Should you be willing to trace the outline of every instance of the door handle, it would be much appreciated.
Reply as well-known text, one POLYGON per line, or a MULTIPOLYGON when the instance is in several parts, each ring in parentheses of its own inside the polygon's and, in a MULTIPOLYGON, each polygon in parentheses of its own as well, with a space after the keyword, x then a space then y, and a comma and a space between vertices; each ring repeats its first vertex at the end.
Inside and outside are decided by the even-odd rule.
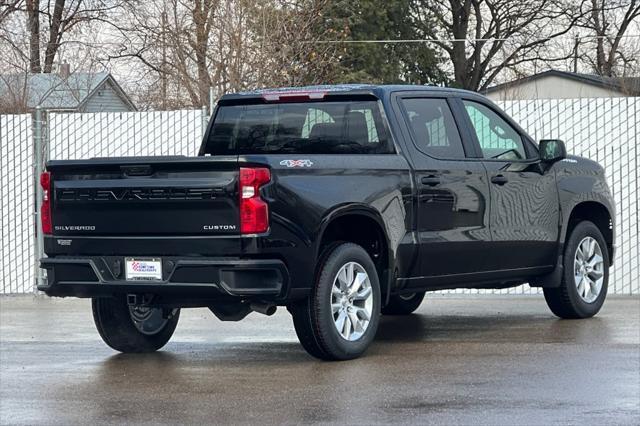
POLYGON ((422 177, 420 182, 424 185, 431 186, 436 186, 440 184, 441 180, 439 176, 433 175, 428 175, 430 176, 422 177))
POLYGON ((508 182, 508 178, 503 175, 496 175, 491 178, 491 182, 494 184, 499 185, 501 186, 506 184, 508 182))

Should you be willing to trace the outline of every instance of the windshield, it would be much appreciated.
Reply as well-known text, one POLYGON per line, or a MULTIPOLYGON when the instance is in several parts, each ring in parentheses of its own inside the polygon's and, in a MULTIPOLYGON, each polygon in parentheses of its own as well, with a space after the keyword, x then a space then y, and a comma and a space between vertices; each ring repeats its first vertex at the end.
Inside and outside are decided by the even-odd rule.
POLYGON ((343 101, 341 102, 313 102, 220 106, 211 129, 204 154, 266 154, 289 153, 323 154, 356 153, 392 153, 377 101, 343 101))

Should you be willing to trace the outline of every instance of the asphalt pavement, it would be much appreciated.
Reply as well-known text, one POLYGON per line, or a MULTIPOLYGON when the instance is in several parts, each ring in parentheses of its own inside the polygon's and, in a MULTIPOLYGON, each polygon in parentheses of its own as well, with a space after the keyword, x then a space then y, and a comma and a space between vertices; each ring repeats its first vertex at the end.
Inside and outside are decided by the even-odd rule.
POLYGON ((282 308, 271 318, 254 313, 239 323, 221 323, 206 309, 183 310, 174 338, 158 354, 120 355, 103 344, 94 328, 88 300, 31 297, 0 297, 0 424, 289 424, 312 423, 372 424, 597 425, 640 425, 640 298, 609 298, 599 316, 588 320, 558 320, 548 310, 542 296, 453 296, 429 295, 415 315, 382 318, 376 341, 362 359, 344 362, 320 362, 307 355, 297 341, 289 314, 282 308))

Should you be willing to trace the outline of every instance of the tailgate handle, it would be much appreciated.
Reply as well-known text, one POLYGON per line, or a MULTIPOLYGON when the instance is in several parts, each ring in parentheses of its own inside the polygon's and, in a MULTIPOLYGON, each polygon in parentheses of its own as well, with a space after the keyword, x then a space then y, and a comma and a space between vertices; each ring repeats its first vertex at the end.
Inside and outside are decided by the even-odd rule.
POLYGON ((153 171, 150 165, 141 165, 139 166, 121 166, 120 168, 125 176, 148 176, 153 174, 153 171))

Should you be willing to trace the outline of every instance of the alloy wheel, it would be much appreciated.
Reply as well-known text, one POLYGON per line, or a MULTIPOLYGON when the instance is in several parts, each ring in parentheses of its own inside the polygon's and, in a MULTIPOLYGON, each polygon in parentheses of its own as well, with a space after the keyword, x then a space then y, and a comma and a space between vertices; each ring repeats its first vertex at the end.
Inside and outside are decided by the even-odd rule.
POLYGON ((349 341, 356 341, 363 336, 369 325, 373 308, 373 293, 369 277, 363 266, 355 262, 348 262, 340 268, 334 279, 331 295, 331 308, 336 329, 342 338, 349 341))
POLYGON ((578 245, 574 258, 574 280, 578 294, 585 303, 593 303, 598 297, 601 291, 604 280, 604 260, 602 250, 598 242, 593 237, 587 236, 578 245))

